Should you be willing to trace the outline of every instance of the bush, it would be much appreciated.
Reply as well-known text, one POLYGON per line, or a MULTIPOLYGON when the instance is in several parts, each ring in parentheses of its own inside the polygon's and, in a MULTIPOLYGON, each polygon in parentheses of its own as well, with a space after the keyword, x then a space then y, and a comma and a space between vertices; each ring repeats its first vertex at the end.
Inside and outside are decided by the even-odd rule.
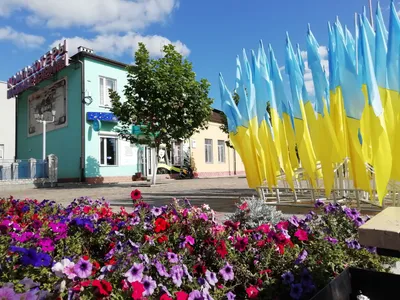
POLYGON ((362 247, 357 241, 357 226, 366 220, 359 216, 357 211, 335 205, 321 206, 326 214, 320 218, 311 212, 303 220, 294 217, 276 224, 264 223, 251 229, 229 220, 222 224, 215 223, 214 212, 205 205, 193 208, 188 202, 173 201, 170 205, 162 207, 152 207, 141 201, 139 192, 132 192, 132 198, 136 199, 133 212, 129 213, 123 209, 114 214, 107 203, 84 198, 78 199, 65 208, 48 201, 4 199, 0 201, 0 299, 114 299, 255 299, 308 299, 348 266, 352 266, 382 271, 384 265, 393 261, 376 255, 374 249, 362 247))
POLYGON ((251 198, 241 198, 239 203, 235 205, 237 208, 233 215, 231 215, 229 219, 233 222, 240 222, 241 225, 247 228, 255 228, 265 223, 270 223, 275 224, 279 222, 282 218, 282 213, 276 210, 276 207, 269 205, 261 199, 253 197, 251 198))

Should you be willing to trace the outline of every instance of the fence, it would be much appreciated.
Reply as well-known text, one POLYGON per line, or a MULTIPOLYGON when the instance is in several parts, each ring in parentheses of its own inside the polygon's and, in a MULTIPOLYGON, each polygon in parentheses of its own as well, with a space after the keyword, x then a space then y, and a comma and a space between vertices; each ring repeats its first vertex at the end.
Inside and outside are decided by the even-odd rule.
POLYGON ((38 160, 33 158, 29 159, 7 160, 0 160, 0 184, 11 183, 27 183, 31 182, 44 184, 47 183, 51 183, 52 187, 57 181, 57 177, 58 159, 55 155, 49 155, 46 160, 38 160))

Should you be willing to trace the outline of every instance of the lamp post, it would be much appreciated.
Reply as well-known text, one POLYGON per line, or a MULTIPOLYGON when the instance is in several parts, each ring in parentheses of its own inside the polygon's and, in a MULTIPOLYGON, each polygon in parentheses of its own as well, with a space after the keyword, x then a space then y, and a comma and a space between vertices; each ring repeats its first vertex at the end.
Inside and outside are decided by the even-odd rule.
POLYGON ((36 121, 43 124, 43 161, 47 160, 46 159, 46 128, 48 123, 52 123, 55 121, 55 117, 56 111, 54 110, 52 110, 52 119, 51 121, 45 120, 44 115, 42 114, 37 114, 39 113, 34 114, 36 121))

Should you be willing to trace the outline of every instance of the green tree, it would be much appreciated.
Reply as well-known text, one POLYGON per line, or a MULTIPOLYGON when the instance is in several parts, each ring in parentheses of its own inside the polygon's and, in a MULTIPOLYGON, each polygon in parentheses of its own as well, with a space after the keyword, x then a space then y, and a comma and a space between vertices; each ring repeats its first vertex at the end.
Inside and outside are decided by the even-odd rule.
MULTIPOLYGON (((223 122, 220 128, 223 132, 229 135, 228 124, 227 118, 225 114, 222 111, 221 115, 222 121, 223 122)), ((240 99, 239 95, 235 92, 233 94, 233 99, 236 105, 238 105, 240 99)), ((270 103, 268 100, 266 109, 267 111, 271 122, 270 111, 270 103)), ((226 145, 231 148, 233 148, 233 147, 229 140, 227 142, 226 140, 226 145)))
POLYGON ((158 161, 158 151, 162 143, 168 145, 177 140, 185 140, 191 137, 194 133, 206 128, 212 111, 211 105, 213 101, 208 95, 210 84, 206 79, 196 80, 196 75, 192 68, 192 64, 177 51, 173 45, 167 45, 163 47, 163 56, 157 59, 151 58, 149 53, 144 44, 140 43, 135 55, 135 64, 127 67, 128 74, 127 76, 128 82, 124 89, 125 101, 122 101, 117 92, 110 91, 112 106, 111 110, 121 123, 119 134, 123 138, 137 144, 148 145, 156 150, 152 183, 155 185, 158 161), (132 131, 132 125, 140 126, 140 136, 132 131))

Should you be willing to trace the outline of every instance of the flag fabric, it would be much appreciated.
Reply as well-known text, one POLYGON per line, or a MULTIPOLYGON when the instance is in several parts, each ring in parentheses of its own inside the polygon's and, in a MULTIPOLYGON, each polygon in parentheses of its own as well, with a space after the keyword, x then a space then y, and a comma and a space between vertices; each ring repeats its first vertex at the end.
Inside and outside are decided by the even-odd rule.
POLYGON ((299 157, 302 165, 313 187, 316 187, 316 156, 313 148, 306 115, 304 107, 303 95, 304 79, 302 71, 291 43, 288 35, 287 34, 286 55, 286 66, 285 70, 289 77, 290 89, 291 89, 292 101, 291 101, 293 109, 295 130, 295 135, 299 157))

